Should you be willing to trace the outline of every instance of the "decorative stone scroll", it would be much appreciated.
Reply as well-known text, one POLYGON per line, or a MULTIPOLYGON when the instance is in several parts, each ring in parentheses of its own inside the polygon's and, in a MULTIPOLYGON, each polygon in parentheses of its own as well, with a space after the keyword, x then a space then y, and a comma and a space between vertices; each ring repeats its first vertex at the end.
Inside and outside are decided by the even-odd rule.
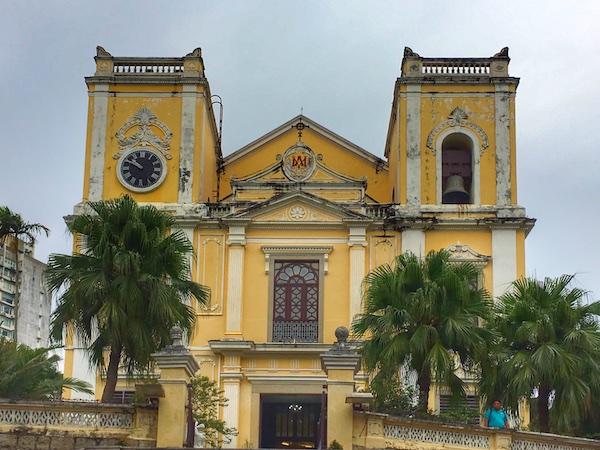
POLYGON ((487 135, 479 125, 467 120, 468 116, 466 112, 458 106, 452 111, 448 117, 450 119, 437 125, 430 133, 427 139, 426 144, 433 152, 435 155, 436 151, 434 144, 436 136, 445 128, 457 127, 465 127, 469 128, 479 136, 481 143, 481 147, 480 154, 483 154, 484 150, 489 147, 489 143, 487 135))
POLYGON ((471 263, 475 265, 481 269, 487 265, 491 258, 490 256, 484 255, 477 252, 472 249, 467 245, 461 244, 459 240, 456 245, 454 244, 447 247, 446 250, 450 255, 450 262, 467 262, 471 263))
POLYGON ((172 159, 172 155, 169 153, 170 147, 170 140, 172 137, 172 133, 168 127, 162 122, 156 118, 155 114, 148 107, 142 107, 139 111, 122 126, 116 134, 120 151, 113 155, 113 159, 119 159, 122 154, 136 147, 145 147, 150 146, 161 152, 166 159, 172 159), (132 135, 127 138, 126 133, 135 126, 139 129, 132 135), (162 132, 163 136, 160 136, 153 131, 153 126, 162 132))

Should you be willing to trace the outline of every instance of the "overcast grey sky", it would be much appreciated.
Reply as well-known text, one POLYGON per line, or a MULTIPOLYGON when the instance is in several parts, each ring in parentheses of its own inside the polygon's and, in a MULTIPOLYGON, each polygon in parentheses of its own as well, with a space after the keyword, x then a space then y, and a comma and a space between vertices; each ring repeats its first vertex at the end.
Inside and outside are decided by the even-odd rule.
POLYGON ((70 252, 70 241, 62 219, 81 198, 88 95, 83 78, 94 73, 95 46, 101 45, 114 56, 181 56, 201 46, 212 92, 224 98, 223 150, 227 155, 300 113, 301 106, 307 116, 378 156, 382 156, 395 78, 399 75, 403 47, 408 46, 423 56, 489 57, 505 46, 510 46, 510 75, 522 78, 517 97, 517 138, 519 203, 538 221, 527 241, 527 274, 542 277, 578 272, 579 285, 600 295, 600 243, 597 230, 599 217, 599 153, 596 134, 600 124, 599 92, 600 70, 600 1, 365 1, 108 1, 0 1, 0 148, 1 154, 0 205, 7 205, 30 222, 41 222, 52 229, 52 237, 40 239, 35 256, 46 262, 48 254, 70 252))

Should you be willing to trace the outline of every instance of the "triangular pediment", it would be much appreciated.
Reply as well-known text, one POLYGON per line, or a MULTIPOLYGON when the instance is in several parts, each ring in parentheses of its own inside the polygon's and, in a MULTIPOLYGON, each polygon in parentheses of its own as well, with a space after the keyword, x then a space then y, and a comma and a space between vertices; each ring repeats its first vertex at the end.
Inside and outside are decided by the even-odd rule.
POLYGON ((315 155, 312 149, 302 143, 297 143, 287 148, 282 155, 278 153, 276 162, 262 170, 242 178, 232 177, 230 182, 233 193, 233 201, 263 201, 280 192, 302 190, 333 201, 348 203, 364 202, 367 183, 365 177, 356 179, 335 171, 321 162, 321 155, 315 155))
POLYGON ((226 166, 235 162, 240 159, 247 157, 284 135, 291 133, 297 133, 294 129, 300 121, 302 122, 305 128, 322 137, 343 148, 354 155, 372 164, 381 166, 387 169, 387 163, 368 151, 340 136, 318 123, 303 115, 299 115, 284 123, 270 132, 264 135, 247 145, 225 157, 223 162, 226 166))
POLYGON ((362 203, 368 201, 367 187, 373 182, 375 193, 382 188, 381 180, 386 178, 387 166, 386 162, 346 140, 304 116, 298 116, 245 147, 223 159, 223 181, 221 193, 223 197, 235 202, 255 202, 267 200, 278 193, 298 190, 302 190, 338 203, 362 203))
POLYGON ((267 200, 254 205, 227 217, 229 219, 248 219, 254 223, 334 223, 339 223, 350 220, 367 220, 367 216, 325 199, 303 191, 295 191, 287 193, 278 194, 267 200))

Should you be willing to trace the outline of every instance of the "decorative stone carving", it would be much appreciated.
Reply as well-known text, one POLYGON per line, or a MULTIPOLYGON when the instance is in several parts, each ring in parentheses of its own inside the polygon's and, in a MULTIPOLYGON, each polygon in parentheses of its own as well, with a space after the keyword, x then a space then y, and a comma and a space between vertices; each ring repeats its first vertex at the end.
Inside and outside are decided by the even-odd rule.
POLYGON ((186 57, 201 57, 202 55, 202 51, 200 47, 198 47, 191 52, 187 54, 186 53, 186 57))
POLYGON ((201 310, 208 313, 216 311, 219 307, 220 305, 217 303, 211 306, 210 307, 202 303, 198 303, 201 310))
POLYGON ((492 57, 497 58, 508 58, 509 56, 508 51, 509 53, 509 47, 503 47, 500 52, 497 53, 492 57))
POLYGON ((305 208, 304 207, 299 205, 295 205, 290 208, 288 214, 292 220, 301 220, 306 217, 307 212, 305 208))
POLYGON ((171 354, 186 354, 189 352, 183 344, 183 331, 181 327, 176 325, 170 328, 170 336, 173 343, 165 346, 159 353, 164 355, 171 354))
POLYGON ((172 155, 169 153, 170 147, 170 140, 172 137, 172 133, 168 127, 162 122, 156 118, 155 114, 148 107, 143 107, 120 128, 116 134, 120 151, 112 157, 118 160, 122 154, 136 147, 140 147, 150 146, 161 152, 166 159, 172 159, 172 155), (127 137, 126 134, 130 129, 138 126, 138 130, 131 136, 127 137), (163 134, 162 138, 153 131, 153 127, 158 128, 163 134))
POLYGON ((112 57, 112 55, 108 52, 101 46, 97 46, 96 48, 97 52, 97 57, 112 57))
POLYGON ((201 423, 195 422, 194 439, 194 448, 204 448, 206 439, 205 430, 205 425, 201 423))
POLYGON ((283 156, 283 164, 282 164, 284 173, 290 180, 300 182, 305 181, 313 175, 316 165, 315 156, 310 148, 301 143, 298 143, 287 149, 283 156))
POLYGON ((377 422, 370 421, 368 425, 368 434, 372 436, 377 436, 381 435, 381 427, 382 429, 381 423, 377 422))
POLYGON ((260 221, 265 222, 304 221, 326 222, 337 221, 340 219, 333 216, 323 214, 320 212, 299 204, 295 204, 284 210, 279 210, 275 211, 270 214, 260 217, 260 221))
POLYGON ((448 117, 453 121, 454 121, 454 125, 464 125, 465 121, 468 117, 467 113, 459 107, 457 107, 452 111, 448 117))
POLYGON ((408 47, 404 47, 404 55, 403 53, 404 58, 410 57, 415 58, 420 58, 421 56, 408 47))
POLYGON ((448 117, 450 119, 437 125, 430 133, 426 142, 426 146, 432 150, 435 155, 437 153, 434 145, 435 139, 440 132, 445 128, 460 127, 464 127, 469 128, 479 136, 481 143, 481 147, 480 154, 483 154, 484 150, 489 147, 489 143, 487 135, 479 125, 467 120, 468 116, 466 112, 458 106, 452 111, 448 117))
POLYGON ((481 268, 482 268, 488 263, 491 258, 490 256, 484 255, 477 252, 472 249, 467 245, 461 244, 459 240, 457 244, 451 245, 446 248, 446 250, 450 255, 450 262, 468 262, 472 263, 481 268))

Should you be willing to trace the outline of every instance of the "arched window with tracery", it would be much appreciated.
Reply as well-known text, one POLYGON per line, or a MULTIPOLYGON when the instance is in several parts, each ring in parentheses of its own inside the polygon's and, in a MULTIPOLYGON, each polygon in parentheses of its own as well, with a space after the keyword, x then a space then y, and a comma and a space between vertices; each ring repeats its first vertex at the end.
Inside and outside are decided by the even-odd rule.
POLYGON ((274 264, 273 330, 272 335, 272 342, 318 342, 319 320, 319 260, 276 260, 274 264))

